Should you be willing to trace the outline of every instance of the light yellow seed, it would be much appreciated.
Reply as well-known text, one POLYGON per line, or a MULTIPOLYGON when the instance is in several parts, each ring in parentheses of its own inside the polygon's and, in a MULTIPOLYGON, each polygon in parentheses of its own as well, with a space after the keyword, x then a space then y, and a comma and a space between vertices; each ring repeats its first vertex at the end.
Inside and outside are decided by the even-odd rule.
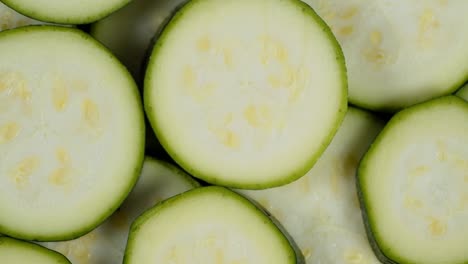
POLYGON ((85 99, 82 104, 82 116, 87 125, 91 127, 97 127, 99 123, 100 119, 100 116, 98 106, 90 99, 85 99))
POLYGON ((372 31, 370 35, 370 40, 372 45, 376 46, 380 46, 382 43, 382 35, 380 31, 372 31))
POLYGON ((227 48, 224 48, 223 51, 223 55, 224 63, 226 67, 231 68, 233 65, 233 55, 231 50, 227 48))
POLYGON ((438 141, 437 142, 437 154, 438 160, 442 162, 447 161, 447 144, 440 140, 438 141))
POLYGON ((23 187, 27 184, 29 183, 29 177, 36 171, 40 164, 40 159, 36 156, 32 156, 27 158, 23 160, 13 169, 12 174, 12 178, 15 183, 18 187, 23 187))
POLYGON ((345 256, 345 259, 347 263, 354 264, 358 264, 362 263, 364 258, 363 257, 362 253, 352 250, 354 251, 347 252, 345 256))
POLYGON ((302 249, 302 253, 306 261, 307 260, 312 256, 313 250, 311 248, 307 248, 303 250, 302 249))
POLYGON ((231 131, 227 131, 224 136, 223 140, 223 144, 228 147, 231 148, 237 148, 240 146, 240 142, 239 138, 237 134, 231 131))
POLYGON ((192 67, 188 66, 186 66, 183 71, 183 75, 182 77, 184 85, 185 86, 189 88, 196 86, 197 77, 195 72, 192 67))
POLYGON ((32 93, 30 89, 26 87, 26 82, 22 80, 18 80, 16 84, 16 87, 13 92, 13 95, 17 98, 25 102, 29 102, 30 101, 32 97, 32 93))
POLYGON ((404 202, 405 207, 409 209, 414 210, 419 209, 423 207, 423 202, 417 199, 412 197, 406 196, 404 202))
POLYGON ((429 232, 430 230, 431 235, 436 236, 440 236, 445 234, 446 233, 447 225, 440 220, 432 217, 429 220, 430 222, 428 226, 429 232))
POLYGON ((374 48, 369 50, 364 53, 365 58, 370 62, 380 65, 385 64, 387 60, 387 56, 384 50, 379 48, 374 48))
POLYGON ((13 122, 9 122, 5 124, 0 126, 0 144, 5 144, 3 143, 9 142, 13 140, 18 136, 20 129, 19 125, 17 123, 13 122))
POLYGON ((350 19, 354 17, 358 12, 358 11, 357 7, 353 6, 354 7, 351 7, 342 12, 339 16, 340 18, 345 19, 350 19))
POLYGON ((338 29, 338 34, 344 36, 346 36, 351 35, 354 31, 354 27, 352 26, 344 26, 346 27, 342 27, 338 29))
POLYGON ((211 46, 211 42, 208 36, 202 36, 197 42, 197 49, 201 52, 206 52, 210 50, 212 45, 211 46))
POLYGON ((68 165, 70 162, 70 157, 67 151, 63 148, 58 148, 56 151, 56 159, 63 165, 68 165))
POLYGON ((68 180, 67 179, 68 169, 63 167, 62 167, 55 170, 50 174, 48 179, 50 184, 57 186, 62 186, 66 184, 68 180))
POLYGON ((277 88, 281 88, 283 86, 282 81, 280 78, 274 75, 270 75, 266 78, 268 78, 268 82, 271 87, 277 89, 277 88))
POLYGON ((308 177, 307 175, 303 177, 299 180, 299 188, 302 193, 306 194, 310 193, 310 188, 311 184, 310 181, 310 177, 308 177))
POLYGON ((62 111, 66 108, 69 98, 68 90, 66 86, 67 85, 63 79, 59 78, 58 78, 54 81, 52 91, 52 100, 54 107, 56 111, 62 111))
POLYGON ((224 262, 224 254, 223 250, 218 248, 217 250, 216 248, 215 259, 215 263, 218 264, 223 264, 224 262))
POLYGON ((422 165, 414 168, 410 170, 409 175, 415 177, 423 176, 425 174, 431 169, 427 166, 422 165))
POLYGON ((286 48, 283 44, 279 43, 276 43, 275 52, 275 58, 281 63, 286 63, 288 59, 288 53, 286 48))

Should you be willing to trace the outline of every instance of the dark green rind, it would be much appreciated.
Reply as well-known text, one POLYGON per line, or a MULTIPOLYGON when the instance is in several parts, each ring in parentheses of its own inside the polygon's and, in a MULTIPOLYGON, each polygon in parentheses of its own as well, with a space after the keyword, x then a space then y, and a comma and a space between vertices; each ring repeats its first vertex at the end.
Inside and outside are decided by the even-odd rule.
POLYGON ((132 171, 132 179, 129 183, 128 186, 120 199, 116 201, 114 205, 100 215, 93 224, 87 226, 80 230, 61 235, 51 236, 39 236, 27 234, 13 230, 9 230, 7 227, 0 225, 0 233, 12 237, 20 239, 41 242, 50 242, 72 240, 82 236, 88 233, 101 224, 115 212, 119 208, 136 184, 139 178, 142 169, 143 163, 145 157, 144 153, 145 139, 145 128, 143 107, 140 98, 139 91, 131 75, 125 67, 108 49, 89 35, 76 28, 65 27, 49 25, 34 25, 13 29, 7 30, 0 32, 0 41, 5 37, 15 34, 19 34, 30 31, 55 31, 75 34, 101 50, 108 55, 111 60, 120 68, 122 73, 132 84, 131 88, 133 91, 134 98, 128 98, 135 102, 135 109, 139 109, 139 120, 140 126, 134 129, 141 132, 139 138, 134 138, 134 144, 140 146, 140 152, 128 156, 134 158, 135 167, 132 171))
POLYGON ((463 99, 468 102, 468 83, 467 83, 459 89, 456 94, 459 97, 463 99))
POLYGON ((73 18, 68 17, 68 18, 58 16, 56 17, 44 14, 41 14, 35 11, 19 5, 15 4, 15 0, 0 0, 3 3, 9 7, 17 12, 33 19, 39 20, 44 22, 62 24, 69 24, 73 25, 88 24, 99 20, 107 16, 128 4, 132 0, 121 0, 121 3, 112 8, 105 10, 100 13, 90 16, 85 16, 73 18))
MULTIPOLYGON (((394 115, 381 132, 364 155, 359 164, 356 175, 356 186, 367 236, 371 246, 375 254, 380 261, 385 264, 420 264, 399 256, 397 252, 392 252, 391 247, 387 245, 383 242, 384 240, 376 230, 377 222, 376 224, 373 218, 373 210, 369 203, 371 198, 367 192, 366 174, 368 159, 373 155, 376 148, 378 148, 382 140, 386 136, 387 131, 413 113, 426 109, 436 104, 456 104, 463 108, 465 108, 468 114, 468 105, 464 100, 452 95, 448 95, 418 104, 414 105, 403 110, 394 115)), ((461 264, 468 264, 468 262, 460 263, 461 264)), ((368 177, 372 177, 370 174, 368 177)))
POLYGON ((150 94, 149 89, 156 89, 150 86, 151 81, 153 77, 151 73, 155 64, 154 62, 158 56, 159 50, 164 43, 165 37, 172 28, 177 26, 178 20, 182 18, 185 10, 203 0, 191 0, 181 7, 163 29, 159 37, 155 42, 148 60, 144 83, 144 100, 145 112, 156 135, 163 147, 172 158, 176 162, 190 174, 210 184, 239 189, 245 189, 258 190, 282 186, 297 180, 306 174, 313 166, 320 157, 331 142, 338 129, 343 121, 348 108, 348 87, 347 70, 344 55, 340 45, 328 25, 317 14, 310 6, 303 2, 298 0, 284 0, 300 7, 302 11, 312 18, 321 28, 335 50, 337 63, 341 66, 342 94, 341 106, 338 111, 335 123, 328 138, 323 141, 320 148, 316 150, 305 164, 290 175, 279 180, 254 184, 243 184, 238 182, 218 179, 216 175, 208 175, 202 171, 190 167, 178 154, 178 150, 172 149, 168 141, 163 132, 164 129, 159 126, 158 121, 153 114, 155 109, 150 99, 150 94))
MULTIPOLYGON (((5 244, 15 244, 15 246, 23 248, 26 250, 41 251, 42 254, 47 255, 55 259, 57 264, 72 264, 66 257, 58 252, 49 249, 42 246, 36 244, 7 237, 1 237, 0 235, 0 247, 5 244)), ((23 264, 21 263, 4 263, 7 264, 23 264)), ((1 255, 0 258, 1 260, 1 255)))
POLYGON ((218 186, 209 186, 207 187, 202 187, 190 190, 184 193, 172 197, 157 204, 152 208, 148 210, 140 216, 132 223, 123 262, 123 264, 130 264, 129 257, 132 253, 137 233, 142 225, 149 219, 157 215, 167 207, 169 207, 174 203, 178 203, 182 202, 186 199, 190 199, 199 195, 203 195, 203 193, 209 193, 218 194, 220 199, 234 199, 242 203, 247 208, 256 213, 257 216, 263 219, 266 226, 272 230, 274 230, 278 237, 282 237, 284 249, 289 251, 289 264, 296 264, 296 254, 292 246, 290 245, 288 240, 278 227, 263 213, 262 209, 257 207, 247 199, 240 195, 226 188, 218 186))

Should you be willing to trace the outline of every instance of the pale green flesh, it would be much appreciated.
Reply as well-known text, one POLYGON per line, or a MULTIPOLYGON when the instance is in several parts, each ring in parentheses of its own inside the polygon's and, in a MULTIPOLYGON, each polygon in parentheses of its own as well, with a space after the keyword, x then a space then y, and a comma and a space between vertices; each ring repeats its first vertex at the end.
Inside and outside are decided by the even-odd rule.
POLYGON ((143 76, 143 66, 146 53, 156 33, 163 26, 166 21, 182 3, 186 2, 186 0, 135 0, 116 12, 92 25, 91 31, 91 35, 108 47, 129 69, 135 78, 138 82, 143 76))
POLYGON ((350 107, 343 123, 332 142, 314 167, 303 177, 297 181, 285 186, 266 190, 253 191, 247 190, 239 190, 239 192, 256 201, 281 222, 284 227, 293 238, 301 250, 306 262, 310 264, 322 263, 333 264, 347 263, 352 264, 375 264, 379 263, 373 253, 367 240, 359 206, 354 177, 359 160, 383 126, 383 122, 369 113, 350 107))
POLYGON ((46 22, 65 24, 85 24, 94 22, 112 13, 130 2, 130 0, 107 0, 103 1, 87 0, 69 0, 65 1, 61 0, 2 0, 2 2, 18 12, 35 19, 46 22))
POLYGON ((462 98, 466 101, 468 101, 468 84, 467 84, 461 88, 456 94, 458 96, 462 98))
POLYGON ((96 229, 84 236, 74 240, 62 242, 53 242, 43 243, 44 246, 62 253, 66 256, 75 264, 109 264, 122 263, 128 235, 131 223, 142 213, 157 203, 161 201, 199 186, 197 182, 192 179, 186 174, 172 165, 165 162, 150 158, 146 158, 141 175, 135 187, 119 210, 105 222, 96 229))
POLYGON ((349 97, 351 103, 369 109, 392 112, 436 97, 450 94, 468 79, 468 27, 462 25, 468 24, 468 18, 465 14, 468 9, 468 1, 458 0, 345 0, 303 0, 310 4, 332 29, 344 50, 349 74, 349 97))
POLYGON ((151 209, 137 219, 132 226, 124 262, 126 264, 174 263, 211 264, 231 263, 248 264, 295 264, 295 254, 288 241, 274 224, 257 208, 246 199, 233 192, 221 187, 202 187, 185 193, 164 202, 151 209))
POLYGON ((346 75, 343 58, 339 46, 331 33, 311 9, 301 2, 294 0, 229 0, 194 0, 185 5, 169 23, 156 43, 151 56, 145 79, 145 105, 149 119, 162 145, 176 162, 192 175, 212 184, 239 188, 262 189, 285 184, 302 176, 310 169, 331 140, 343 118, 347 108, 346 99, 346 75))
POLYGON ((28 264, 32 263, 37 264, 70 264, 69 260, 65 257, 57 252, 50 250, 35 244, 14 239, 5 237, 0 237, 0 263, 5 264, 28 264))
POLYGON ((143 113, 136 86, 129 73, 103 46, 89 36, 76 29, 52 26, 31 26, 0 32, 0 127, 0 217, 0 232, 13 237, 30 240, 48 241, 74 238, 91 230, 111 214, 121 203, 136 182, 143 161, 144 141, 144 129, 143 113))
POLYGON ((359 178, 363 204, 365 206, 370 230, 380 250, 387 258, 400 263, 455 264, 466 263, 468 259, 468 176, 468 104, 455 96, 446 96, 407 109, 395 115, 379 136, 361 163, 359 170, 359 178))

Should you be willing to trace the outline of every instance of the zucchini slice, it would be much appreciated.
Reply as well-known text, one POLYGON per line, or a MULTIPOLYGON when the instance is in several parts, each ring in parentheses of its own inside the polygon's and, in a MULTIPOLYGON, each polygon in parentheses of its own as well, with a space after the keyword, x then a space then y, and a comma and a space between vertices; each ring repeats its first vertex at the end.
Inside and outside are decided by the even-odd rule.
POLYGON ((462 98, 467 101, 468 101, 468 84, 465 85, 461 88, 460 89, 457 93, 456 95, 462 98))
POLYGON ((29 25, 45 24, 44 23, 30 18, 23 15, 15 11, 7 6, 1 2, 0 3, 0 31, 19 27, 29 25))
POLYGON ((285 184, 300 178, 311 168, 333 137, 344 117, 347 107, 347 85, 344 61, 339 45, 328 28, 309 6, 297 0, 192 0, 179 9, 162 32, 152 51, 146 74, 144 95, 146 111, 152 126, 162 145, 176 162, 192 175, 209 183, 238 188, 261 189, 285 184))
POLYGON ((198 188, 172 198, 161 203, 146 212, 133 223, 131 230, 123 264, 170 263, 201 263, 205 264, 226 263, 284 264, 296 263, 295 253, 287 239, 265 214, 246 199, 223 187, 213 186, 198 188))
POLYGON ((415 263, 436 264, 455 264, 468 263, 468 103, 455 96, 446 96, 423 103, 404 110, 395 115, 386 126, 364 157, 358 169, 359 189, 362 206, 365 208, 365 219, 374 247, 383 263, 411 264, 415 263))
POLYGON ((43 241, 72 239, 90 231, 102 222, 118 208, 137 181, 144 158, 144 137, 145 131, 142 107, 138 90, 130 74, 108 50, 90 36, 77 29, 54 26, 29 26, 0 32, 0 233, 21 239, 43 241))
POLYGON ((114 12, 129 3, 132 0, 107 0, 103 1, 87 0, 16 0, 0 0, 2 2, 18 12, 26 16, 40 21, 63 24, 86 24, 94 22, 114 12))
POLYGON ((6 237, 0 237, 0 263, 9 264, 27 264, 31 263, 38 264, 71 264, 71 262, 65 257, 57 252, 48 249, 38 245, 31 243, 6 237))
POLYGON ((138 83, 143 78, 144 74, 143 66, 147 50, 150 48, 151 41, 175 11, 185 0, 134 0, 124 7, 105 18, 94 23, 91 27, 91 35, 110 49, 128 68, 138 83))
POLYGON ((451 94, 468 79, 468 32, 466 10, 468 10, 468 1, 426 0, 309 0, 303 0, 313 7, 322 18, 328 23, 342 46, 347 62, 349 82, 349 98, 350 102, 363 108, 391 112, 444 95, 451 94))
POLYGON ((49 242, 43 243, 44 246, 60 252, 66 256, 75 264, 109 264, 122 263, 128 235, 131 223, 142 213, 159 202, 166 199, 194 188, 199 187, 199 184, 188 175, 174 166, 166 162, 147 157, 144 163, 141 175, 135 187, 119 210, 104 223, 94 230, 86 235, 74 240, 62 242, 49 242))
POLYGON ((354 177, 359 160, 384 125, 383 121, 365 111, 350 107, 342 125, 332 142, 315 166, 302 178, 288 185, 266 190, 235 190, 257 202, 284 226, 302 252, 306 263, 325 263, 329 264, 358 263, 375 264, 379 263, 372 250, 367 239, 361 215, 354 177))

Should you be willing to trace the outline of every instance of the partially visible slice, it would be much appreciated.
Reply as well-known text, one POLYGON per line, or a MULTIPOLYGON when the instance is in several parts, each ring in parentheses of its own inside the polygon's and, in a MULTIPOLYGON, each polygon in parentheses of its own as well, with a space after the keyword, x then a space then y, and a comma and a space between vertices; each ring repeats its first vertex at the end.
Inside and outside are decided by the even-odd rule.
POLYGON ((465 84, 457 93, 456 95, 462 98, 467 101, 468 101, 468 84, 465 84))
POLYGON ((144 157, 144 135, 145 131, 142 107, 135 82, 123 66, 105 47, 88 35, 77 29, 54 26, 28 26, 0 32, 0 233, 13 237, 28 240, 51 241, 76 238, 95 228, 116 210, 131 191, 139 176, 144 157))
POLYGON ((213 186, 198 188, 172 198, 161 203, 146 212, 133 223, 131 230, 124 260, 124 264, 177 263, 215 264, 222 263, 271 264, 291 264, 296 263, 295 254, 287 239, 265 214, 246 199, 239 195, 225 188, 213 186))
POLYGON ((28 264, 32 263, 37 264, 71 264, 71 262, 65 257, 57 252, 48 249, 38 245, 31 243, 27 242, 6 237, 0 237, 0 263, 5 264, 28 264))
POLYGON ((105 18, 94 23, 91 28, 91 35, 108 47, 128 68, 139 83, 143 76, 143 66, 147 50, 150 46, 152 40, 161 28, 173 14, 177 8, 187 0, 134 0, 124 7, 105 18))
POLYGON ((339 46, 329 29, 310 7, 298 0, 192 0, 182 7, 169 22, 156 42, 149 61, 145 79, 145 108, 152 126, 162 145, 176 162, 192 175, 212 184, 249 189, 262 189, 286 184, 300 178, 311 168, 330 142, 343 119, 347 108, 347 84, 344 60, 339 46))
POLYGON ((112 13, 129 3, 132 0, 107 0, 103 1, 87 0, 5 0, 1 0, 2 2, 18 12, 24 15, 34 19, 46 22, 65 24, 85 24, 94 22, 112 13))
POLYGON ((159 202, 166 199, 194 188, 199 187, 199 184, 188 175, 174 166, 166 162, 147 157, 144 164, 142 172, 137 184, 120 209, 104 223, 96 229, 84 236, 71 241, 59 242, 51 242, 43 243, 44 246, 60 252, 66 256, 75 264, 109 264, 122 263, 128 235, 131 223, 142 213, 159 202))
POLYGON ((29 25, 44 24, 44 22, 42 22, 32 19, 21 14, 15 11, 7 6, 1 2, 0 3, 0 31, 19 27, 29 25))
POLYGON ((361 107, 381 111, 394 112, 405 107, 444 95, 451 94, 468 79, 468 32, 466 10, 468 10, 468 1, 457 0, 302 0, 312 6, 331 28, 344 50, 349 74, 349 96, 350 102, 361 107))
POLYGON ((385 263, 412 264, 416 263, 435 264, 451 264, 468 263, 468 111, 468 103, 455 96, 447 96, 423 103, 401 111, 391 119, 365 156, 360 164, 358 173, 360 198, 365 211, 365 221, 379 257, 385 263))
POLYGON ((304 177, 286 186, 264 190, 238 190, 244 195, 256 201, 279 221, 294 239, 304 256, 306 263, 312 264, 321 263, 333 264, 354 263, 379 264, 367 240, 361 215, 355 183, 355 173, 360 159, 384 125, 383 121, 365 111, 350 107, 342 125, 332 142, 315 166, 304 177))

